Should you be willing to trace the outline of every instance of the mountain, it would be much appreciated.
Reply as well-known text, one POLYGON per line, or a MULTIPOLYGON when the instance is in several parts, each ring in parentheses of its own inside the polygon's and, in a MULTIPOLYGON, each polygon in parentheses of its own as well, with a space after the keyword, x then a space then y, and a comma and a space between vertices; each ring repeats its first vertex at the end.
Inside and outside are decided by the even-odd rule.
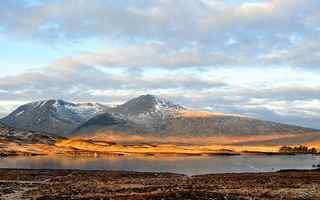
POLYGON ((112 111, 127 116, 135 116, 150 115, 154 116, 165 115, 168 113, 176 112, 176 111, 185 109, 182 106, 175 104, 162 97, 148 94, 146 95, 142 95, 114 108, 112 111))
POLYGON ((109 114, 98 115, 92 119, 78 127, 73 134, 78 135, 84 135, 88 133, 92 134, 96 132, 100 133, 104 130, 107 134, 116 130, 129 134, 137 134, 150 133, 165 136, 224 136, 247 135, 289 134, 300 134, 317 131, 316 130, 295 126, 255 119, 244 116, 210 112, 193 111, 171 102, 161 97, 150 95, 144 95, 133 99, 123 104, 109 110, 109 114))
POLYGON ((162 127, 166 125, 167 121, 165 121, 169 118, 175 117, 181 111, 185 110, 185 108, 177 104, 175 104, 162 97, 157 96, 148 94, 133 99, 121 105, 111 109, 109 112, 118 117, 129 120, 135 123, 143 126, 148 129, 155 131, 162 129, 162 127))
POLYGON ((93 133, 101 132, 116 133, 138 134, 151 133, 156 133, 160 131, 166 124, 168 119, 174 117, 181 111, 186 109, 179 105, 173 103, 161 97, 148 94, 147 95, 143 95, 133 99, 123 104, 110 109, 106 113, 98 115, 83 124, 76 129, 72 135, 89 135, 93 133))
POLYGON ((11 127, 28 130, 55 134, 60 136, 89 135, 100 133, 110 134, 113 133, 122 133, 131 135, 152 134, 167 136, 234 136, 282 134, 301 134, 318 131, 312 129, 255 119, 245 116, 220 113, 197 111, 191 110, 158 96, 147 94, 133 99, 121 105, 111 108, 97 103, 77 104, 71 103, 61 100, 51 100, 35 102, 21 106, 1 121, 3 123, 11 127))
POLYGON ((27 130, 44 132, 46 133, 50 133, 62 136, 66 136, 77 127, 81 124, 85 122, 89 119, 101 113, 103 113, 109 108, 103 105, 95 103, 77 104, 72 103, 61 100, 48 100, 44 101, 33 102, 28 104, 23 105, 19 107, 6 117, 1 120, 2 123, 8 125, 8 126, 27 130))

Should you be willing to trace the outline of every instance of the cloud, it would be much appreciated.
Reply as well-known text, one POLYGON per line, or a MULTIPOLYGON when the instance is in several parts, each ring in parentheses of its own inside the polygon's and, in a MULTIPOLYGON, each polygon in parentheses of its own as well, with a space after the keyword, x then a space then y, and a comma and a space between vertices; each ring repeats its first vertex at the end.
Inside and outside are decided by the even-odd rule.
POLYGON ((190 50, 179 50, 171 49, 169 45, 154 43, 139 45, 135 45, 119 48, 115 48, 111 50, 102 52, 89 53, 85 53, 81 54, 76 58, 82 62, 89 63, 103 67, 111 67, 146 68, 151 68, 155 67, 160 68, 166 68, 173 69, 177 68, 200 67, 204 67, 226 65, 235 65, 240 64, 241 60, 237 60, 237 58, 220 53, 209 52, 205 53, 200 51, 196 49, 190 50))
MULTIPOLYGON (((62 60, 44 69, 33 70, 14 76, 9 76, 0 78, 0 95, 2 99, 31 99, 29 100, 48 98, 65 98, 72 97, 74 98, 89 95, 89 91, 122 90, 183 90, 187 89, 191 91, 197 90, 199 91, 210 88, 215 88, 224 87, 225 83, 221 80, 217 79, 207 79, 197 76, 184 75, 174 74, 170 75, 166 74, 158 75, 146 75, 132 76, 132 73, 122 73, 118 74, 106 72, 98 68, 87 65, 84 65, 75 61, 67 60, 62 60)), ((91 95, 91 98, 96 97, 91 95)))
POLYGON ((262 63, 264 63, 267 65, 286 65, 302 67, 308 68, 312 69, 319 68, 320 64, 320 47, 319 43, 315 42, 320 39, 317 35, 311 39, 308 39, 304 40, 291 49, 286 49, 284 48, 272 51, 262 57, 262 63))
POLYGON ((194 0, 186 1, 182 0, 120 1, 111 1, 93 0, 89 2, 78 0, 58 1, 50 0, 31 5, 29 1, 3 0, 0 7, 0 23, 4 28, 4 34, 11 35, 30 40, 44 41, 45 44, 54 42, 59 43, 71 43, 76 41, 80 43, 89 39, 99 39, 103 42, 115 41, 128 47, 113 48, 111 52, 93 52, 87 56, 94 57, 102 63, 111 66, 153 66, 164 67, 209 66, 213 67, 217 65, 226 66, 242 65, 266 66, 276 64, 289 64, 300 67, 306 67, 319 64, 318 55, 312 52, 314 48, 319 49, 318 40, 314 35, 319 35, 319 14, 320 2, 316 0, 303 1, 299 0, 268 0, 255 2, 247 1, 232 4, 218 0, 194 0), (289 62, 297 53, 299 61, 289 62), (150 45, 154 40, 163 45, 150 45), (308 39, 310 44, 304 44, 308 39))
POLYGON ((8 101, 0 100, 0 118, 4 117, 14 110, 15 109, 20 105, 21 105, 27 102, 19 101, 11 101, 13 100, 8 101))
MULTIPOLYGON (((209 36, 213 34, 211 30, 219 31, 217 33, 223 33, 227 31, 235 31, 241 27, 248 28, 265 27, 260 32, 267 30, 274 31, 278 28, 287 30, 296 29, 304 24, 304 19, 317 14, 318 1, 312 0, 305 2, 298 0, 278 0, 264 1, 257 3, 243 3, 231 5, 218 0, 206 1, 191 0, 189 1, 178 0, 174 1, 167 0, 155 1, 118 1, 120 2, 95 0, 88 2, 79 0, 57 1, 49 1, 31 6, 27 6, 29 1, 13 1, 5 0, 2 6, 4 13, 2 16, 5 25, 10 29, 29 34, 49 34, 49 36, 79 37, 114 36, 123 35, 126 37, 130 34, 136 37, 159 39, 164 39, 168 36, 179 37, 180 41, 185 39, 200 40, 206 35, 209 36), (187 15, 188 20, 185 19, 187 15)), ((258 29, 252 29, 258 32, 258 29)))

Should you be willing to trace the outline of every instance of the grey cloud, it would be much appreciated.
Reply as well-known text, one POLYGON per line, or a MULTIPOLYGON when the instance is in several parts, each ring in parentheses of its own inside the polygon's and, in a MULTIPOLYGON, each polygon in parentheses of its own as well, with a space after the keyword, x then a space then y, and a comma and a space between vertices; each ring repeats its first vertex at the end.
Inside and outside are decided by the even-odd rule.
POLYGON ((162 90, 166 89, 177 90, 182 90, 187 89, 192 91, 197 90, 202 90, 210 88, 216 88, 223 87, 226 85, 223 81, 213 78, 209 80, 196 76, 180 75, 175 74, 171 75, 143 76, 139 76, 135 77, 130 74, 125 74, 121 75, 108 73, 103 71, 98 68, 85 65, 68 60, 66 61, 60 61, 55 63, 51 66, 44 69, 30 71, 19 75, 0 78, 0 93, 1 99, 14 99, 18 98, 23 100, 28 99, 59 98, 90 95, 87 91, 122 90, 162 90))
POLYGON ((236 65, 241 64, 242 61, 239 58, 226 55, 222 53, 208 53, 202 52, 198 50, 192 50, 184 51, 171 49, 169 45, 152 43, 151 44, 139 45, 134 45, 122 48, 118 48, 103 52, 91 53, 85 53, 81 54, 76 58, 82 62, 92 63, 104 67, 121 67, 136 68, 147 67, 170 68, 170 69, 192 67, 204 67, 226 65, 236 65))
POLYGON ((46 1, 46 3, 31 7, 26 6, 26 1, 12 1, 5 0, 2 7, 6 14, 3 20, 9 29, 12 29, 26 33, 39 33, 43 32, 60 35, 62 34, 66 37, 82 37, 108 35, 120 35, 124 34, 126 37, 130 34, 137 37, 159 39, 164 39, 168 36, 195 41, 201 40, 213 34, 228 33, 240 29, 249 29, 245 31, 256 31, 262 33, 268 30, 275 31, 280 28, 281 30, 288 31, 293 28, 296 29, 304 24, 305 17, 313 16, 317 11, 319 4, 316 0, 311 0, 304 2, 297 0, 279 0, 265 1, 253 4, 247 3, 234 6, 229 5, 220 1, 214 0, 210 2, 193 0, 187 1, 180 0, 174 1, 167 0, 159 1, 121 1, 117 2, 111 1, 92 0, 91 2, 77 0, 59 1, 46 1), (187 16, 189 20, 185 20, 187 16))
POLYGON ((264 95, 262 94, 259 95, 260 97, 265 95, 268 96, 272 96, 273 99, 297 100, 304 100, 308 99, 310 100, 315 99, 319 99, 320 90, 320 86, 315 86, 313 87, 309 86, 305 86, 293 85, 289 87, 280 87, 272 89, 268 89, 267 91, 264 91, 264 95))
POLYGON ((241 88, 236 88, 235 94, 239 95, 240 96, 244 96, 253 98, 264 99, 264 98, 271 99, 277 101, 286 100, 284 101, 303 100, 308 100, 319 99, 320 89, 320 85, 316 86, 308 86, 300 84, 292 84, 288 86, 277 86, 271 85, 267 87, 264 87, 260 85, 255 89, 241 88))
POLYGON ((293 66, 306 67, 312 69, 319 69, 320 65, 320 46, 318 42, 320 38, 316 36, 311 39, 308 39, 304 40, 300 43, 294 47, 290 49, 280 49, 272 51, 262 57, 261 61, 267 65, 273 64, 274 65, 289 65, 293 66))

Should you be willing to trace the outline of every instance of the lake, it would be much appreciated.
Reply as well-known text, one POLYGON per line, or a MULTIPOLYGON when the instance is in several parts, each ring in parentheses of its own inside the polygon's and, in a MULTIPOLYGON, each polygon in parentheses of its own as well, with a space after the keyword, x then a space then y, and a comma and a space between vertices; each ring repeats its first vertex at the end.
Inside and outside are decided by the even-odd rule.
POLYGON ((115 157, 83 157, 61 156, 53 156, 13 157, 1 158, 0 163, 0 168, 12 168, 35 169, 72 169, 95 170, 117 170, 148 172, 165 172, 180 173, 188 175, 193 175, 213 173, 224 173, 247 172, 271 172, 283 169, 311 169, 313 164, 320 164, 320 156, 312 155, 277 155, 273 156, 259 155, 243 155, 239 156, 223 156, 201 157, 133 157, 129 156, 115 157))

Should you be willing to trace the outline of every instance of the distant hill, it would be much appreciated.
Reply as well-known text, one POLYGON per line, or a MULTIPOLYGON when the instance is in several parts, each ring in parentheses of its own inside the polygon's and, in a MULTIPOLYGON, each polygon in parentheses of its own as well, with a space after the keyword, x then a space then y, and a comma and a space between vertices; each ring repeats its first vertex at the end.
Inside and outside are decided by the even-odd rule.
POLYGON ((98 114, 103 113, 109 108, 106 106, 99 104, 88 103, 86 104, 76 104, 68 102, 61 100, 48 100, 44 101, 33 102, 28 104, 23 105, 19 107, 6 117, 1 120, 2 123, 12 127, 28 130, 50 133, 58 135, 65 136, 76 128, 80 125, 98 114))
POLYGON ((32 131, 14 128, 8 126, 1 123, 0 124, 0 139, 2 144, 9 143, 15 143, 23 145, 26 144, 45 144, 52 145, 58 140, 63 139, 63 137, 57 136, 51 134, 47 134, 45 133, 32 131))
POLYGON ((58 149, 55 144, 67 138, 45 133, 33 131, 14 128, 0 123, 0 157, 5 156, 28 155, 41 155, 53 153, 56 153, 58 149))

